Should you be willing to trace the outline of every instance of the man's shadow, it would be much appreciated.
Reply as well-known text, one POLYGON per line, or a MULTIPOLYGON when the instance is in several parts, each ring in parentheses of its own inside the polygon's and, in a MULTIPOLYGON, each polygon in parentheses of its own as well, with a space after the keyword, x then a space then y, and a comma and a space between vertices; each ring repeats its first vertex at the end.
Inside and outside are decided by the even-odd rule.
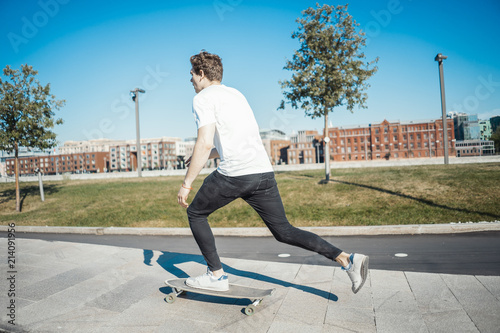
MULTIPOLYGON (((294 288, 310 294, 316 295, 335 302, 338 301, 338 297, 334 294, 327 291, 321 290, 313 287, 296 284, 275 278, 259 273, 234 268, 223 263, 223 268, 226 273, 233 275, 269 283, 279 286, 290 288, 294 288)), ((179 268, 177 265, 189 262, 201 263, 206 265, 204 258, 200 255, 162 251, 156 262, 164 269, 178 278, 188 278, 189 276, 186 272, 179 268)), ((153 250, 143 249, 144 259, 144 264, 151 266, 151 260, 154 255, 153 250)), ((169 287, 163 287, 159 290, 165 294, 170 294, 173 290, 169 287)))

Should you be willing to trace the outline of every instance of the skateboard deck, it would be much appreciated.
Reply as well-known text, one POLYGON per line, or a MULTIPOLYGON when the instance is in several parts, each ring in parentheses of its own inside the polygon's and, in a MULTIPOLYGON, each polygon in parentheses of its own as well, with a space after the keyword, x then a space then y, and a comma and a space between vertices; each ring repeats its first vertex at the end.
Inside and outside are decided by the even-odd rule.
POLYGON ((186 278, 167 280, 166 279, 165 284, 173 289, 172 293, 168 294, 165 300, 168 303, 173 303, 179 295, 185 292, 189 292, 213 296, 230 298, 245 299, 249 299, 253 302, 245 308, 245 315, 253 315, 257 306, 260 304, 265 297, 273 295, 276 289, 265 289, 255 288, 229 283, 229 291, 217 291, 195 288, 189 286, 185 284, 186 278))

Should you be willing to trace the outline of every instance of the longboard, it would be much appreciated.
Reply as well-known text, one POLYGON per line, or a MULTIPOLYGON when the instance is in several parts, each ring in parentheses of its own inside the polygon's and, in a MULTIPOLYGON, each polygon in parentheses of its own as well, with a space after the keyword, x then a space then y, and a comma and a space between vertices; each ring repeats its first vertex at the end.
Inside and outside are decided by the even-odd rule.
POLYGON ((165 298, 166 303, 174 303, 179 295, 185 292, 189 292, 213 296, 230 298, 245 299, 249 299, 253 302, 245 308, 245 314, 249 316, 254 314, 256 308, 262 301, 265 297, 273 295, 276 289, 263 289, 255 288, 233 284, 229 284, 229 291, 215 291, 190 287, 185 284, 186 278, 167 280, 166 279, 165 284, 173 289, 173 292, 169 294, 165 298))

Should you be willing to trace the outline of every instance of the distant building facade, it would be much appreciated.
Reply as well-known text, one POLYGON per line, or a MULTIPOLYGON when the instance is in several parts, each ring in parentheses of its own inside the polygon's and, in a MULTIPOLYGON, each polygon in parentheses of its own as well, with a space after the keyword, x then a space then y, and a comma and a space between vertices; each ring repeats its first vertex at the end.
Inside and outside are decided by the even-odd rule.
POLYGON ((456 140, 480 140, 481 136, 480 132, 481 132, 478 118, 477 114, 469 115, 465 113, 450 112, 449 114, 453 120, 454 126, 455 136, 456 140))
MULTIPOLYGON (((94 173, 137 170, 138 162, 136 144, 136 140, 121 140, 100 139, 85 141, 67 141, 59 150, 60 154, 39 154, 35 156, 19 157, 20 175, 33 175, 39 170, 44 174, 83 173, 94 173)), ((182 140, 178 138, 162 137, 153 139, 141 139, 141 160, 143 170, 179 169, 177 142, 182 140)), ((14 175, 14 156, 5 158, 5 175, 14 175)))
MULTIPOLYGON (((442 119, 400 122, 384 120, 382 123, 341 127, 332 127, 328 129, 330 159, 336 162, 387 159, 427 158, 444 156, 444 134, 448 137, 449 156, 482 156, 494 154, 493 141, 489 141, 492 131, 489 121, 479 121, 476 115, 469 116, 465 114, 452 113, 445 130, 442 119), (478 138, 457 140, 455 135, 465 138, 478 138), (459 132, 455 126, 459 126, 459 132)), ((54 150, 42 152, 31 152, 24 150, 20 153, 19 164, 20 175, 33 175, 39 170, 44 174, 83 173, 129 171, 136 171, 139 164, 145 170, 183 169, 187 158, 192 156, 196 138, 189 138, 184 141, 180 138, 161 137, 152 139, 141 139, 141 156, 137 156, 136 140, 119 140, 101 139, 85 141, 66 141, 56 155, 54 150)), ((277 130, 260 130, 263 144, 273 165, 286 164, 303 164, 324 163, 325 145, 323 133, 313 130, 302 130, 287 136, 284 132, 277 130)), ((0 174, 14 176, 14 157, 0 152, 0 174)), ((216 167, 220 161, 216 159, 207 162, 206 167, 216 167)))
MULTIPOLYGON (((419 158, 444 156, 444 143, 442 119, 434 120, 413 121, 405 122, 390 122, 386 120, 379 124, 373 124, 348 127, 337 127, 329 128, 328 135, 330 139, 329 147, 330 151, 330 158, 334 161, 361 161, 365 160, 419 158)), ((288 150, 288 164, 322 163, 324 154, 324 144, 322 136, 315 131, 301 131, 295 137, 291 137, 291 144, 288 150)), ((448 137, 449 155, 455 155, 454 142, 454 126, 452 121, 448 121, 446 134, 448 137)))
POLYGON ((491 137, 493 133, 492 134, 492 130, 490 120, 479 120, 478 122, 480 133, 479 138, 480 136, 480 140, 483 140, 488 141, 491 137))
MULTIPOLYGON (((391 158, 400 159, 444 156, 444 135, 442 118, 437 120, 429 120, 402 122, 390 122, 386 120, 379 124, 371 124, 365 127, 335 128, 329 130, 331 155, 334 161, 387 159, 391 158)), ((448 146, 450 155, 454 154, 454 129, 453 122, 448 121, 446 134, 448 137, 448 146)))
POLYGON ((500 125, 500 116, 494 116, 489 119, 490 121, 492 133, 496 133, 495 132, 500 125))
MULTIPOLYGON (((30 157, 43 156, 53 154, 55 154, 56 149, 49 149, 45 150, 35 149, 29 149, 25 147, 19 147, 18 157, 30 157)), ((0 176, 3 177, 7 176, 7 162, 6 164, 7 159, 15 158, 15 152, 9 153, 5 151, 0 151, 0 176)))
POLYGON ((147 139, 141 140, 141 157, 138 159, 137 154, 137 146, 135 140, 130 140, 124 143, 110 146, 109 155, 110 159, 108 171, 136 171, 138 167, 138 160, 139 160, 142 166, 142 169, 150 170, 173 169, 177 168, 176 141, 172 141, 167 138, 161 138, 159 139, 147 139))
POLYGON ((459 157, 485 156, 494 155, 495 153, 494 142, 487 140, 461 140, 456 142, 456 156, 459 157))
MULTIPOLYGON (((104 172, 109 157, 107 152, 95 152, 91 153, 86 153, 64 154, 39 156, 19 157, 19 175, 34 175, 39 171, 43 174, 51 175, 52 174, 77 173, 97 173, 104 172)), ((15 158, 8 158, 6 161, 6 171, 8 176, 15 176, 15 158)))
POLYGON ((323 156, 323 151, 322 136, 316 131, 308 130, 304 130, 290 136, 290 146, 287 152, 288 164, 300 164, 321 163, 319 156, 323 156))
POLYGON ((275 165, 286 163, 286 150, 290 145, 290 141, 288 136, 283 132, 279 130, 275 129, 267 130, 269 129, 260 130, 260 136, 262 140, 265 149, 272 164, 275 165))
POLYGON ((290 140, 269 140, 269 148, 267 148, 266 141, 267 140, 263 140, 265 146, 269 156, 270 160, 273 165, 277 165, 286 164, 288 160, 288 151, 291 144, 290 140))
POLYGON ((62 154, 73 154, 77 153, 98 152, 108 152, 111 146, 126 142, 125 140, 115 140, 103 138, 101 139, 96 139, 85 141, 68 141, 64 142, 63 146, 58 147, 59 153, 62 154))

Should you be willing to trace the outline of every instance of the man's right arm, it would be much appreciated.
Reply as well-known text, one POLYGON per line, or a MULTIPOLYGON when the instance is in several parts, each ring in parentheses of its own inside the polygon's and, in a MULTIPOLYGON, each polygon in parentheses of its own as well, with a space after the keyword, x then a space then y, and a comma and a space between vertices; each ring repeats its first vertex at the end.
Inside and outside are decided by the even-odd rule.
MULTIPOLYGON (((209 159, 219 158, 220 156, 216 148, 214 147, 210 153, 208 160, 209 159)), ((185 162, 185 166, 188 167, 189 167, 192 159, 192 156, 190 156, 185 162)))
POLYGON ((178 203, 187 209, 187 197, 194 181, 212 154, 213 148, 213 140, 215 132, 215 123, 212 123, 199 128, 197 141, 196 141, 188 170, 181 188, 178 194, 178 203))

